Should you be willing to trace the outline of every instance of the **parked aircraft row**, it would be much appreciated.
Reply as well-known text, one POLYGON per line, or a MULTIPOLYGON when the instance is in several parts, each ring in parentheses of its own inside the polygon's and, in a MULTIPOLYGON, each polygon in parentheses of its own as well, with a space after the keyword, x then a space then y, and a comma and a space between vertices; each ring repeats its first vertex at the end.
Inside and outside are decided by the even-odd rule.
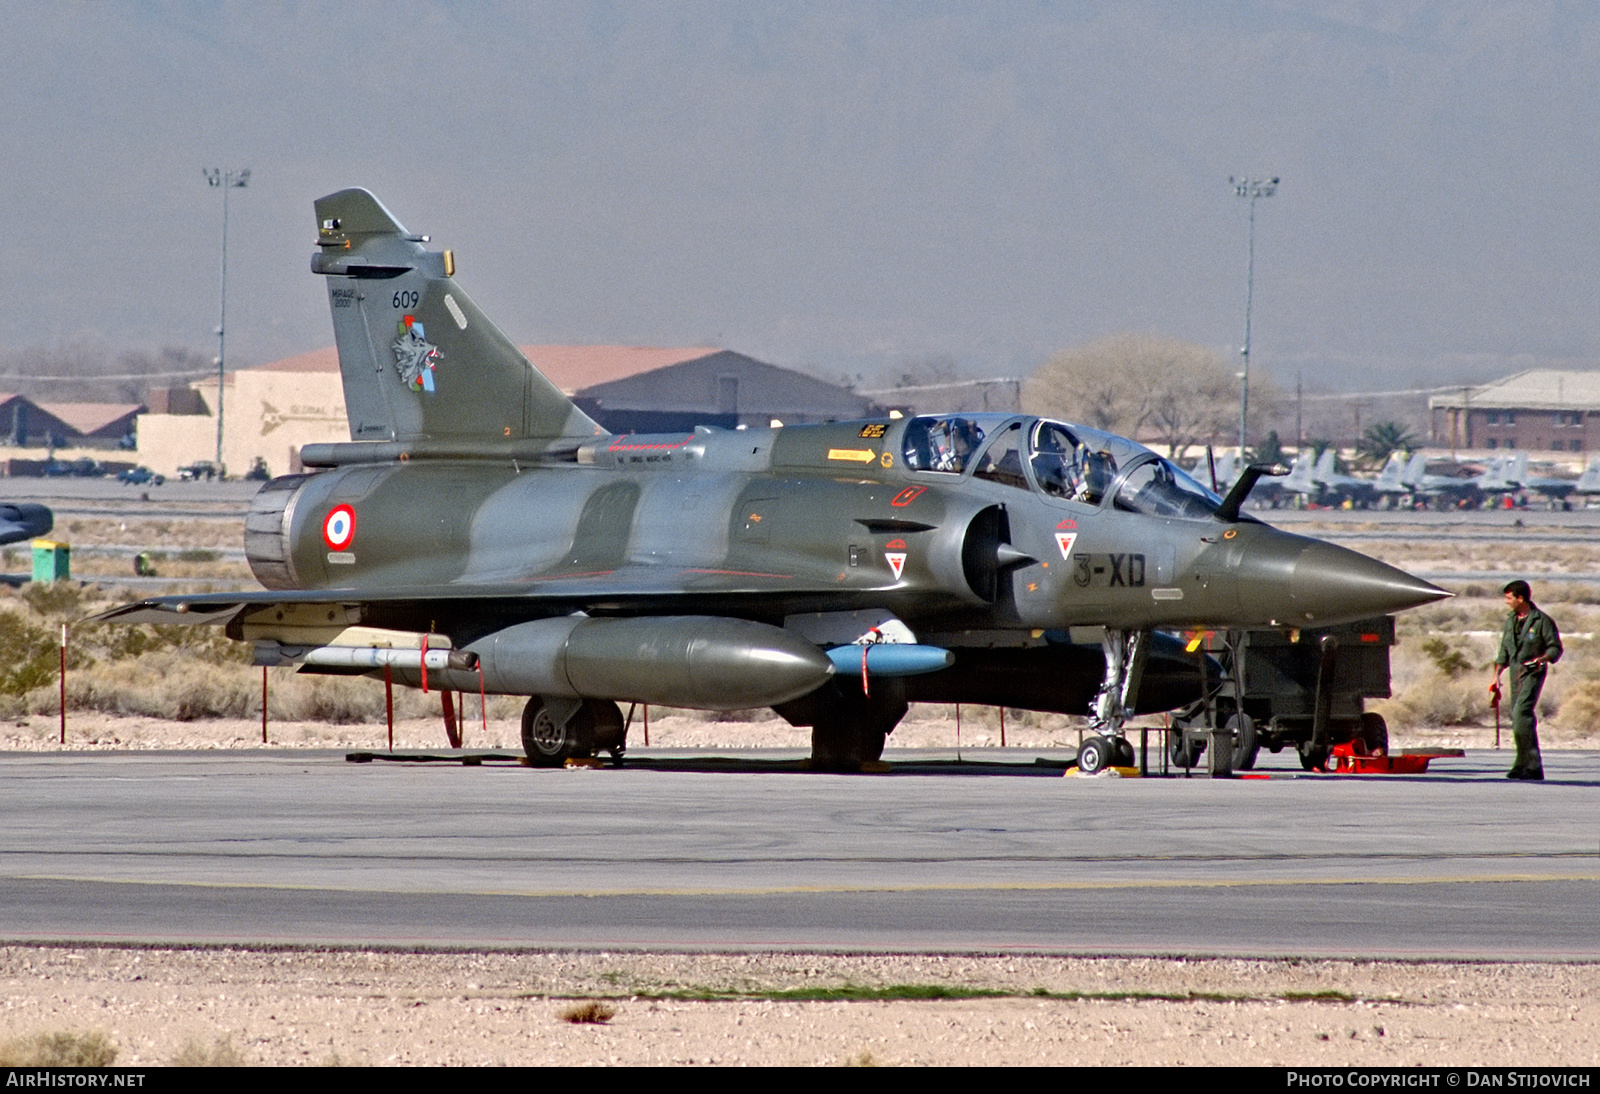
MULTIPOLYGON (((1274 507, 1315 505, 1360 508, 1432 507, 1437 509, 1474 508, 1511 501, 1524 502, 1531 496, 1538 496, 1553 506, 1570 506, 1572 497, 1600 495, 1600 456, 1592 457, 1581 477, 1567 478, 1529 474, 1527 452, 1510 452, 1490 459, 1481 473, 1458 475, 1432 473, 1427 470, 1428 457, 1420 452, 1407 456, 1394 452, 1380 473, 1370 478, 1337 472, 1335 451, 1328 447, 1314 461, 1308 452, 1297 456, 1288 475, 1276 480, 1264 480, 1251 494, 1257 505, 1274 507)), ((1242 469, 1236 449, 1198 458, 1190 473, 1201 482, 1212 482, 1215 489, 1227 491, 1242 469)))

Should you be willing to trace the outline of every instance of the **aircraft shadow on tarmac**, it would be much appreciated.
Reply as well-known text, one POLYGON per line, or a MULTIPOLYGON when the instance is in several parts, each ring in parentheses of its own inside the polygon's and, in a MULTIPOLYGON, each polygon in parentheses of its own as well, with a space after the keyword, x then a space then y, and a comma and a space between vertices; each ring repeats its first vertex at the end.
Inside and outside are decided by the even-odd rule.
MULTIPOLYGON (((598 769, 613 770, 621 769, 682 773, 735 774, 813 774, 808 759, 800 755, 754 757, 707 754, 638 757, 630 754, 621 765, 598 763, 598 769)), ((1060 778, 1072 761, 1059 757, 1035 757, 1031 763, 1020 760, 995 761, 947 758, 922 758, 874 763, 851 775, 946 775, 1060 778)), ((522 754, 508 751, 478 752, 385 752, 365 751, 347 753, 346 760, 351 763, 387 762, 429 764, 458 764, 468 766, 525 766, 522 754)), ((816 771, 818 775, 839 773, 816 771)))
MULTIPOLYGON (((923 756, 892 759, 872 765, 855 774, 873 776, 934 776, 1040 778, 1061 778, 1073 761, 1060 754, 1001 760, 946 756, 923 756)), ((681 773, 728 774, 813 774, 806 757, 787 754, 769 757, 696 754, 629 756, 620 764, 596 764, 599 768, 681 773)), ((1375 774, 1320 774, 1283 769, 1234 773, 1233 781, 1303 779, 1312 781, 1402 784, 1479 784, 1498 777, 1500 772, 1477 765, 1469 771, 1437 770, 1415 775, 1375 774)), ((474 766, 526 766, 523 755, 513 751, 442 750, 423 752, 356 751, 345 754, 347 763, 377 762, 474 766)), ((1165 773, 1156 768, 1146 777, 1161 779, 1209 779, 1203 768, 1189 770, 1171 766, 1165 773)), ((1545 785, 1567 787, 1600 787, 1600 778, 1546 776, 1545 785)), ((839 773, 816 771, 819 775, 839 773)))

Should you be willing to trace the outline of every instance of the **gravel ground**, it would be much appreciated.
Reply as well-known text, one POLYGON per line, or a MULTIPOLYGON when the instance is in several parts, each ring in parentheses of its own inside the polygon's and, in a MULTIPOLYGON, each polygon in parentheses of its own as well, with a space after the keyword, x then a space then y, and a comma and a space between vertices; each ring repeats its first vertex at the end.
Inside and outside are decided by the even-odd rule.
POLYGON ((1600 968, 1592 965, 1495 965, 874 955, 649 955, 550 953, 449 954, 0 948, 5 1037, 61 1030, 104 1032, 119 1049, 119 1066, 160 1065, 199 1051, 250 1064, 528 1065, 691 1064, 739 1065, 940 1064, 1454 1066, 1594 1065, 1600 1058, 1600 968), (801 1001, 782 993, 913 985, 1005 991, 1006 997, 909 1001, 801 1001), (577 999, 606 999, 615 1014, 603 1024, 572 1024, 562 1017, 577 999))

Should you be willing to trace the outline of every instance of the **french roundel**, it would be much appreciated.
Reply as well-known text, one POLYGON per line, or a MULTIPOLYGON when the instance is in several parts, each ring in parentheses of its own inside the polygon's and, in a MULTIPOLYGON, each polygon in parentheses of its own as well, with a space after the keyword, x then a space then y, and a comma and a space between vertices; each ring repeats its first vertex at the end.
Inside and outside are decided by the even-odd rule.
POLYGON ((323 529, 324 540, 328 547, 338 552, 347 548, 353 540, 356 524, 356 516, 352 507, 347 504, 341 504, 330 511, 324 522, 323 529))

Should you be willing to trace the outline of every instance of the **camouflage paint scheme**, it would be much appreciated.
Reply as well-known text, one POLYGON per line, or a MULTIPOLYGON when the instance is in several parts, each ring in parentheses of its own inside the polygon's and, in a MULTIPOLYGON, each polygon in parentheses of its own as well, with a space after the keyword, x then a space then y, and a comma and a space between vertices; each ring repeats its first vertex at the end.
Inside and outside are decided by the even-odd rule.
MULTIPOLYGON (((616 744, 615 700, 722 708, 770 704, 797 725, 811 725, 817 762, 840 767, 876 757, 909 701, 976 702, 1082 714, 1097 700, 1100 722, 1114 736, 1127 712, 1168 709, 1197 697, 1196 660, 1155 629, 1319 626, 1391 612, 1446 595, 1429 584, 1352 551, 1279 531, 1245 516, 1167 462, 1128 439, 1022 415, 953 415, 666 435, 609 435, 580 412, 456 286, 452 253, 430 251, 365 190, 349 189, 318 200, 314 272, 327 278, 352 442, 305 448, 306 474, 274 479, 255 500, 246 530, 247 557, 268 593, 154 598, 106 614, 130 622, 215 622, 256 645, 260 663, 292 663, 314 646, 351 643, 346 627, 405 632, 478 655, 488 690, 532 695, 523 736, 544 760, 616 744), (855 657, 825 651, 876 637, 897 623, 939 662, 930 671, 868 679, 836 667, 855 657), (1113 643, 1127 641, 1131 667, 1108 669, 1113 643)), ((478 672, 454 667, 429 672, 435 686, 478 689, 478 672)), ((420 672, 396 668, 395 679, 420 684, 420 672)))

